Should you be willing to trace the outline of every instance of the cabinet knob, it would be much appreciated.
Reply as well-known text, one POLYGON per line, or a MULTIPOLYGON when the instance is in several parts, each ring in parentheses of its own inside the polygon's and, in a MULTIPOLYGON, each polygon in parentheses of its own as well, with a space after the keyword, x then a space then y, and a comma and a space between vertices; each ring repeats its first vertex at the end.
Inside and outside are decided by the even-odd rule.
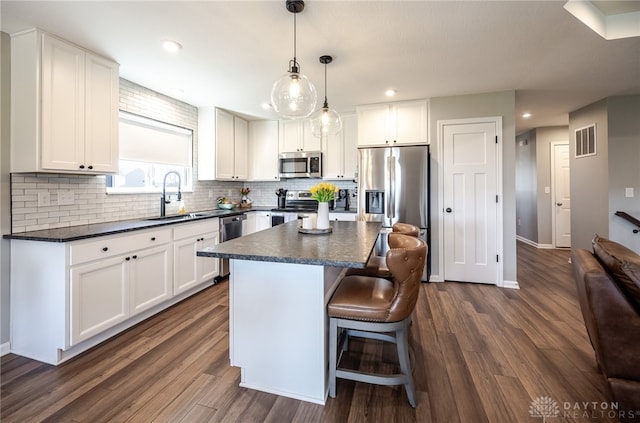
POLYGON ((397 140, 394 140, 393 142, 394 144, 397 143, 397 140))
POLYGON ((151 241, 155 241, 156 239, 156 237, 153 237, 152 236, 151 241))
POLYGON ((108 247, 103 247, 102 250, 104 252, 108 251, 108 247))
POLYGON ((126 257, 125 260, 126 261, 130 261, 131 258, 130 257, 126 257))
POLYGON ((133 255, 132 257, 133 259, 137 259, 137 255, 133 255))
POLYGON ((92 170, 94 168, 92 167, 94 166, 90 165, 89 164, 88 169, 92 170))
POLYGON ((80 165, 79 167, 80 169, 84 169, 86 167, 84 165, 80 165))
POLYGON ((451 213, 452 211, 452 209, 450 208, 446 208, 446 210, 445 210, 447 213, 451 213))

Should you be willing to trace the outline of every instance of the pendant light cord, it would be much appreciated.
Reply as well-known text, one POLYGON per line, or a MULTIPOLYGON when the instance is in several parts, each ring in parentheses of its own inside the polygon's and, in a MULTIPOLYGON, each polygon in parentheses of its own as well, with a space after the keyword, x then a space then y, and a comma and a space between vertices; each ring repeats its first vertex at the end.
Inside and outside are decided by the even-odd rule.
POLYGON ((328 108, 327 93, 327 63, 325 63, 324 66, 325 67, 324 72, 324 95, 325 93, 324 99, 324 103, 323 108, 327 109, 328 108))
POLYGON ((292 73, 299 73, 300 71, 300 67, 297 61, 296 55, 297 49, 297 26, 296 13, 293 13, 294 19, 294 45, 293 60, 290 61, 289 72, 292 73))

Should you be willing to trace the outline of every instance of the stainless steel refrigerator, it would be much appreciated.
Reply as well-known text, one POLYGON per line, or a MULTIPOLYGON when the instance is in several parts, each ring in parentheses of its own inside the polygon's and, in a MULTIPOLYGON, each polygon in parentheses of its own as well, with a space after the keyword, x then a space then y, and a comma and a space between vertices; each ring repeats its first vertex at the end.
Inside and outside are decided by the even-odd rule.
MULTIPOLYGON (((376 247, 376 255, 385 255, 388 248, 387 237, 393 225, 398 222, 409 223, 421 228, 421 238, 430 246, 430 157, 429 146, 405 146, 401 147, 385 147, 359 148, 358 203, 358 220, 382 222, 383 226, 376 247)), ((423 281, 428 281, 430 274, 430 253, 427 258, 423 275, 423 281)))

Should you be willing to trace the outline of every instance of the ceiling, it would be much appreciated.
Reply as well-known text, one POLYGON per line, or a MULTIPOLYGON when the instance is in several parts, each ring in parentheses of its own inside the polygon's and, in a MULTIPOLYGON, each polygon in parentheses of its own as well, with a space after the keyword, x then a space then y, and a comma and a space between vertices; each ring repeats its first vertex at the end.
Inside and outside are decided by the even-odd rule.
MULTIPOLYGON (((536 127, 568 124, 568 113, 605 97, 640 93, 640 37, 606 40, 591 30, 563 8, 565 1, 354 1, 308 0, 302 13, 297 15, 297 56, 302 72, 314 82, 321 97, 324 88, 321 55, 330 54, 335 60, 327 66, 329 105, 340 112, 354 111, 356 105, 391 101, 383 94, 388 87, 398 91, 393 101, 511 90, 516 90, 516 133, 536 127), (528 120, 520 117, 525 111, 533 115, 528 120)), ((293 54, 293 15, 287 11, 283 0, 243 1, 2 1, 0 5, 2 31, 11 33, 35 26, 118 61, 123 78, 199 107, 218 106, 255 118, 276 118, 274 111, 262 109, 261 104, 269 101, 271 85, 286 71, 293 54), (170 54, 160 49, 162 39, 176 40, 184 46, 178 53, 170 54), (183 94, 172 94, 172 88, 182 88, 183 94)), ((605 14, 638 12, 640 1, 593 2, 605 14)))

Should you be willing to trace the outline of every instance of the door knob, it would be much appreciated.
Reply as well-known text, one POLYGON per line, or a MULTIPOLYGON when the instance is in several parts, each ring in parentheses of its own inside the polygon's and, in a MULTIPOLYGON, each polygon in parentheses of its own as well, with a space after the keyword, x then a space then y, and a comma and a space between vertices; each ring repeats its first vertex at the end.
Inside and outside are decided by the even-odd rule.
POLYGON ((557 206, 561 206, 564 204, 562 203, 557 203, 557 206))
POLYGON ((450 208, 446 208, 446 210, 445 210, 447 213, 451 213, 452 211, 452 209, 450 208))

